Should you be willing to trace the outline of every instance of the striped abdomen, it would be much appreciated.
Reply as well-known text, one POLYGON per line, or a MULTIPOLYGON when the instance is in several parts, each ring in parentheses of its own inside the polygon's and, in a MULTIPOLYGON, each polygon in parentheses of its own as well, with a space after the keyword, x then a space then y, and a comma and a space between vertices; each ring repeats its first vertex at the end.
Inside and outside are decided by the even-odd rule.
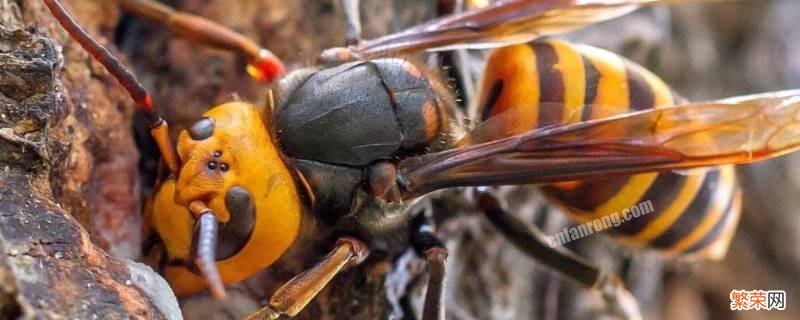
MULTIPOLYGON (((540 127, 596 119, 637 111, 674 105, 679 100, 663 82, 647 70, 615 54, 596 48, 550 40, 498 49, 489 58, 482 85, 482 115, 484 119, 498 114, 510 108, 531 108, 527 119, 516 119, 519 128, 540 127)), ((546 186, 544 191, 580 223, 591 223, 596 219, 610 222, 615 214, 620 220, 608 231, 628 242, 673 253, 690 253, 715 258, 723 256, 736 225, 740 211, 740 198, 733 167, 726 166, 716 168, 604 178, 546 186), (630 208, 653 208, 640 212, 634 218, 630 208)))

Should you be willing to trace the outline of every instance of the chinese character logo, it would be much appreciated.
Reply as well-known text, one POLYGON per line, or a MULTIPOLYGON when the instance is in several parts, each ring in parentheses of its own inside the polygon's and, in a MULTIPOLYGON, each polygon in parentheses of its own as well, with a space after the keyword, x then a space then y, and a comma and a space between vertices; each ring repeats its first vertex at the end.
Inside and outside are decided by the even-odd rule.
POLYGON ((750 304, 749 308, 751 309, 758 310, 767 309, 766 300, 767 302, 766 292, 762 290, 756 290, 751 292, 750 297, 750 304))
POLYGON ((738 291, 740 290, 733 290, 730 294, 731 303, 730 306, 731 310, 737 311, 740 310, 749 310, 749 292, 744 290, 738 291))
POLYGON ((772 290, 768 291, 760 290, 754 290, 750 291, 746 290, 733 290, 730 294, 730 309, 734 311, 749 310, 785 310, 786 304, 786 293, 782 290, 772 290))
POLYGON ((779 290, 768 291, 768 309, 770 310, 774 309, 779 310, 785 310, 786 304, 786 295, 785 291, 779 290))

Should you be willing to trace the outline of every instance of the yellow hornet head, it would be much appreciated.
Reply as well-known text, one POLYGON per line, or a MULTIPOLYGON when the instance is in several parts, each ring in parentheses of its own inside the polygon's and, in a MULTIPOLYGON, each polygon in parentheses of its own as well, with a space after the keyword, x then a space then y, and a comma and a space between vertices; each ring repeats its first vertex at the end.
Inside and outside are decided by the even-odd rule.
MULTIPOLYGON (((159 190, 153 203, 152 223, 166 245, 168 255, 175 260, 188 260, 191 250, 191 226, 196 222, 186 206, 195 201, 203 201, 216 215, 219 225, 216 265, 223 282, 227 284, 240 281, 272 264, 294 241, 299 231, 301 206, 292 177, 270 137, 269 132, 258 110, 250 103, 234 102, 216 106, 210 110, 187 131, 181 133, 177 144, 178 154, 183 164, 175 182, 167 181, 159 190)), ((177 294, 190 294, 205 288, 205 280, 185 266, 168 266, 164 272, 177 294)))

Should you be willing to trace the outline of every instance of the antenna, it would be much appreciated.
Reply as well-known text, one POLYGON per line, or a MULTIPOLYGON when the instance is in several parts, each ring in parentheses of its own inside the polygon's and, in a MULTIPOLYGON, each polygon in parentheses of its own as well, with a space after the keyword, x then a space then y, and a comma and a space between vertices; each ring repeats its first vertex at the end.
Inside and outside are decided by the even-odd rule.
POLYGON ((91 37, 69 14, 58 0, 44 0, 45 4, 53 15, 61 25, 71 36, 77 42, 110 72, 125 89, 140 108, 150 114, 154 113, 154 107, 152 99, 145 89, 132 73, 112 54, 104 47, 91 37))

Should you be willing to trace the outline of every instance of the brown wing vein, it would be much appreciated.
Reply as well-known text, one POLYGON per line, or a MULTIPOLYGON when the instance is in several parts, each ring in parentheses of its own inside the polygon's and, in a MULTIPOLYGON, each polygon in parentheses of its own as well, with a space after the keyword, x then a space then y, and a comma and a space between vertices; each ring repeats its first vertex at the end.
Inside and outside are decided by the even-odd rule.
POLYGON ((483 48, 528 42, 538 37, 571 31, 595 23, 615 18, 628 13, 643 5, 670 1, 664 0, 520 0, 518 1, 501 1, 480 9, 435 19, 398 33, 371 40, 364 41, 351 49, 360 57, 367 59, 390 55, 405 54, 423 50, 443 50, 457 48, 483 48))
POLYGON ((460 144, 458 148, 408 159, 401 161, 399 182, 407 189, 410 195, 417 195, 441 188, 465 186, 541 183, 575 180, 603 174, 627 174, 729 164, 747 163, 777 156, 797 150, 800 146, 800 91, 785 91, 762 95, 643 111, 568 125, 538 129, 532 128, 527 132, 507 138, 495 136, 503 130, 490 130, 511 123, 513 117, 499 117, 491 119, 474 130, 462 141, 473 141, 477 144, 460 144))

